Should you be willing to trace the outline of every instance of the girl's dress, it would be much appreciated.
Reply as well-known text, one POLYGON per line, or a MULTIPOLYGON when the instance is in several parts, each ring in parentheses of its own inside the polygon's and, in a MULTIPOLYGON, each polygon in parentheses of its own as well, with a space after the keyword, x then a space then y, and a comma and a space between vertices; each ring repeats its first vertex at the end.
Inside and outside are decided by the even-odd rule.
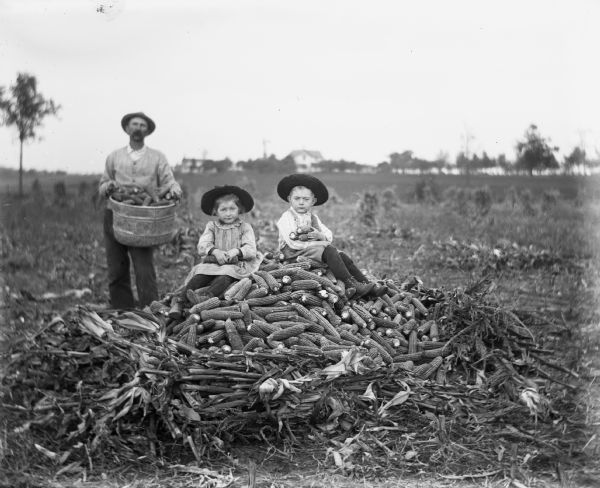
POLYGON ((258 270, 263 257, 261 253, 257 251, 255 235, 251 225, 239 219, 231 224, 225 224, 215 221, 208 222, 198 242, 197 249, 200 256, 205 257, 214 248, 226 251, 237 248, 241 250, 242 254, 237 263, 220 265, 215 263, 200 263, 193 267, 186 279, 186 284, 194 276, 199 274, 206 275, 227 275, 236 279, 241 279, 249 276, 258 270))

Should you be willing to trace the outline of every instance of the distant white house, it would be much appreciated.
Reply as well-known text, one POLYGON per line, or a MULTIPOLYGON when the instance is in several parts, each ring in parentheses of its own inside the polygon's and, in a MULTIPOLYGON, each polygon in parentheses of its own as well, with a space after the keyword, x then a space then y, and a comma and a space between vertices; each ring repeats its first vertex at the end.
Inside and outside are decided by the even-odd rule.
POLYGON ((183 158, 180 167, 182 173, 196 173, 201 171, 202 167, 203 159, 189 158, 183 158))
POLYGON ((324 159, 320 151, 308 150, 302 149, 293 151, 286 157, 291 157, 294 161, 296 165, 299 172, 304 172, 302 171, 310 172, 313 164, 318 163, 324 160, 324 159))

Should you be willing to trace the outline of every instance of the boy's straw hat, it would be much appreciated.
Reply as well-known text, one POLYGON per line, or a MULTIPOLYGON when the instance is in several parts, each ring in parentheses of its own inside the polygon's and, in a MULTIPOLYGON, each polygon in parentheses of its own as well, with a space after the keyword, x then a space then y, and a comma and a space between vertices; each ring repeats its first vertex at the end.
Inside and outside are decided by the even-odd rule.
POLYGON ((293 174, 285 177, 278 183, 277 190, 278 195, 284 200, 287 201, 289 195, 294 187, 301 186, 308 188, 312 191, 316 199, 315 206, 325 203, 328 199, 328 191, 326 186, 316 177, 306 174, 293 174))
POLYGON ((148 131, 146 135, 150 135, 154 131, 156 126, 154 121, 152 119, 142 112, 133 112, 135 113, 130 113, 123 116, 121 123, 122 128, 126 131, 127 125, 132 118, 137 117, 144 119, 148 125, 148 131))
POLYGON ((239 187, 230 185, 226 185, 224 186, 218 186, 208 191, 202 196, 201 203, 201 209, 205 214, 212 215, 215 201, 220 197, 229 194, 233 194, 238 197, 246 212, 250 211, 254 205, 254 201, 251 195, 246 191, 239 187))

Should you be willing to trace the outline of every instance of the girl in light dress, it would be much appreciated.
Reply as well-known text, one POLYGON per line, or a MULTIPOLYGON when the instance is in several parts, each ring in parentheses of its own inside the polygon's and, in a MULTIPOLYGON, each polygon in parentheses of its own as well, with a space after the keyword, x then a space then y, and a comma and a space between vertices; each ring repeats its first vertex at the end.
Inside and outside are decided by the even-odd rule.
POLYGON ((196 290, 200 288, 206 288, 202 295, 209 297, 219 297, 235 281, 249 276, 259 269, 263 256, 257 251, 255 235, 252 226, 241 219, 240 215, 250 211, 254 205, 253 199, 249 193, 237 186, 226 185, 216 187, 204 194, 201 201, 201 207, 204 213, 216 217, 213 221, 208 222, 198 242, 197 249, 203 261, 195 266, 187 276, 185 286, 186 290, 196 290))

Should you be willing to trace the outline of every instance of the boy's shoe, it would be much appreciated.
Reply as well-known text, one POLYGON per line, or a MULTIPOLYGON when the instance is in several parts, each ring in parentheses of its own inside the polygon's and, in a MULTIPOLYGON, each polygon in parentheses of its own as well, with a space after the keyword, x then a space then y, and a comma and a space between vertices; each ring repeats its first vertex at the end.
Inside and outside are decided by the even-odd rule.
POLYGON ((374 287, 374 283, 362 283, 358 281, 352 277, 344 282, 346 286, 346 297, 351 298, 357 299, 362 297, 371 293, 374 287), (351 294, 349 293, 353 290, 355 291, 351 294))
POLYGON ((385 284, 375 283, 373 289, 371 293, 376 297, 380 297, 387 293, 388 292, 388 288, 385 284))

